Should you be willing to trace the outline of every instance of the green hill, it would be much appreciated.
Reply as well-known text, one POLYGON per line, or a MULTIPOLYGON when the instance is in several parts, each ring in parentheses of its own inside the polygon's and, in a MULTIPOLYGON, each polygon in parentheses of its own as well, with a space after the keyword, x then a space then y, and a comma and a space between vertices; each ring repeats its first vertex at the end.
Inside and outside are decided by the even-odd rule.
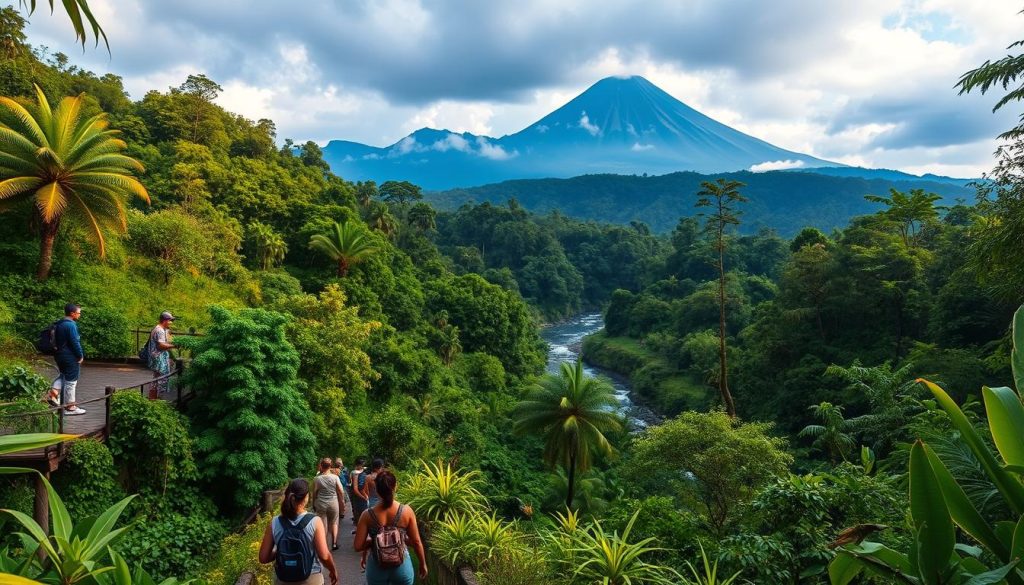
POLYGON ((742 191, 750 200, 743 207, 742 231, 752 233, 763 227, 773 228, 783 236, 791 236, 807 225, 827 231, 846 225, 851 217, 875 212, 879 206, 864 200, 865 194, 886 194, 891 187, 903 191, 919 188, 938 194, 951 203, 957 198, 971 198, 975 191, 970 187, 935 181, 904 181, 830 176, 814 173, 789 171, 756 173, 744 172, 711 175, 683 172, 658 176, 586 175, 568 179, 516 180, 464 189, 457 189, 429 194, 428 198, 439 207, 452 209, 468 202, 489 202, 502 203, 514 197, 525 209, 542 213, 556 210, 573 217, 623 224, 638 221, 646 222, 655 232, 667 232, 675 226, 680 216, 695 216, 694 200, 702 182, 722 177, 739 180, 747 185, 742 191))

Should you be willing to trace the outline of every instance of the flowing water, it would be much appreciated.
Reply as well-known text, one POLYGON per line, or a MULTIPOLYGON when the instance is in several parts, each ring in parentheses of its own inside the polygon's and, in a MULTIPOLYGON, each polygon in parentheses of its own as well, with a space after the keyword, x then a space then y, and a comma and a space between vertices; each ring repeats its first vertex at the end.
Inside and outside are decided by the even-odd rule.
MULTIPOLYGON (((541 336, 548 344, 547 372, 558 375, 561 362, 573 362, 579 357, 583 338, 602 329, 604 325, 602 315, 598 313, 589 313, 579 315, 567 321, 541 329, 541 336)), ((631 426, 637 430, 661 422, 661 417, 651 409, 635 402, 631 398, 631 390, 625 378, 610 372, 584 364, 584 370, 589 376, 602 375, 609 379, 613 386, 617 398, 631 426)))

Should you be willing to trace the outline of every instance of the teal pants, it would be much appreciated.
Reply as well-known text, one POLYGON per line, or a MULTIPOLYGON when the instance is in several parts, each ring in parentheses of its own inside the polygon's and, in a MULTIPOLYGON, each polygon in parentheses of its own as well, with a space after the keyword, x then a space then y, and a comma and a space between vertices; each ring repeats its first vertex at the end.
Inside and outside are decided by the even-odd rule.
POLYGON ((379 567, 372 552, 367 560, 366 573, 366 581, 367 585, 413 585, 415 577, 414 569, 411 558, 407 551, 403 564, 397 567, 389 569, 383 569, 379 567))

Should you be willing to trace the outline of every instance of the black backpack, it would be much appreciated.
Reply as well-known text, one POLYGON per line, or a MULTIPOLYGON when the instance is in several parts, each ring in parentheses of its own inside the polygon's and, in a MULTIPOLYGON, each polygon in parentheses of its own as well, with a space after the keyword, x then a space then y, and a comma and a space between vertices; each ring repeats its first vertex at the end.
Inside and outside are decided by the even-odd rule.
POLYGON ((41 353, 45 355, 55 355, 58 351, 56 339, 56 331, 61 320, 57 320, 46 328, 39 332, 38 338, 36 342, 36 349, 41 353))
POLYGON ((314 559, 311 540, 305 535, 305 528, 316 516, 307 513, 297 524, 293 524, 282 516, 278 517, 282 531, 276 542, 277 552, 275 570, 278 579, 283 582, 296 582, 303 581, 311 575, 314 559))

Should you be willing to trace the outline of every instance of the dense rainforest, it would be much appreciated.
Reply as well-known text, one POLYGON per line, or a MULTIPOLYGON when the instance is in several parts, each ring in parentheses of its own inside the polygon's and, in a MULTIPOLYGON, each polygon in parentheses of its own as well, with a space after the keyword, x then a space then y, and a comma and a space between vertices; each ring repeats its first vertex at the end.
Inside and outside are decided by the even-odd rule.
MULTIPOLYGON (((674 217, 672 233, 658 236, 645 224, 613 225, 526 211, 515 198, 439 212, 409 182, 353 183, 331 173, 317 144, 278 140, 272 120, 249 121, 214 104, 221 87, 202 74, 131 100, 116 75, 98 76, 27 42, 22 15, 8 7, 0 12, 0 203, 0 455, 47 426, 46 379, 30 341, 71 302, 82 304, 80 324, 86 359, 134 355, 133 328, 150 326, 162 310, 204 335, 180 341, 192 400, 184 411, 129 391, 112 396, 108 439, 70 441, 69 456, 50 477, 54 538, 31 524, 35 476, 3 468, 0 488, 0 571, 46 582, 139 584, 174 578, 228 584, 250 569, 269 582, 254 553, 270 516, 240 525, 265 492, 312 471, 322 456, 379 456, 400 475, 399 494, 429 525, 428 549, 452 567, 470 565, 484 584, 699 583, 1018 583, 1024 496, 1020 398, 1011 387, 1024 385, 1024 315, 1013 313, 1023 298, 1019 130, 1011 134, 976 202, 947 205, 923 189, 876 193, 871 209, 834 230, 744 230, 744 184, 721 180, 682 193, 702 216, 674 217), (635 390, 666 418, 661 424, 639 429, 626 424, 606 380, 586 375, 578 362, 546 375, 540 325, 601 307, 607 327, 583 345, 588 360, 629 377, 635 390), (75 159, 76 178, 46 176, 56 161, 75 159)), ((989 89, 995 71, 983 68, 963 80, 964 90, 989 89)))

